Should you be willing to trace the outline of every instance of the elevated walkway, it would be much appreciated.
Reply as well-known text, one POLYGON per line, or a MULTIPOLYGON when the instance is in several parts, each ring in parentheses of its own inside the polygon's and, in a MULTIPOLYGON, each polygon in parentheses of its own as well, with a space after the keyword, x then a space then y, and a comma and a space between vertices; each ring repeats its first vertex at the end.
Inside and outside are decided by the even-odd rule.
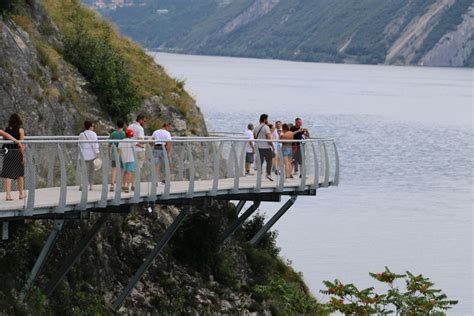
MULTIPOLYGON (((273 181, 266 178, 261 165, 258 150, 255 156, 255 169, 250 176, 244 176, 245 153, 248 140, 236 137, 176 137, 171 142, 171 151, 155 150, 149 140, 141 141, 145 147, 145 160, 142 168, 136 168, 132 192, 122 191, 123 175, 120 167, 112 169, 112 161, 120 161, 119 151, 111 143, 130 143, 132 149, 137 142, 133 140, 111 141, 103 137, 96 141, 81 141, 71 136, 35 136, 24 141, 25 148, 22 152, 13 150, 3 151, 0 155, 0 171, 6 170, 7 174, 24 173, 26 198, 20 201, 16 180, 11 188, 13 200, 6 201, 6 179, 0 179, 0 220, 2 224, 2 240, 8 239, 8 222, 23 219, 55 219, 55 225, 32 269, 31 274, 21 294, 21 299, 25 298, 41 271, 62 229, 65 220, 88 219, 91 212, 101 213, 92 228, 74 248, 42 291, 47 296, 51 295, 83 252, 93 240, 111 213, 129 213, 132 205, 174 204, 183 206, 180 213, 166 231, 152 252, 144 259, 143 263, 111 306, 113 310, 118 311, 134 287, 174 234, 191 209, 195 202, 218 199, 239 201, 236 208, 239 214, 247 202, 253 203, 229 227, 223 230, 220 242, 225 242, 260 206, 262 202, 278 202, 287 194, 289 198, 280 209, 248 243, 256 245, 264 235, 291 207, 300 195, 316 195, 319 189, 339 185, 339 159, 336 145, 332 139, 310 139, 298 142, 302 160, 298 173, 287 179, 281 146, 277 151, 279 175, 273 175, 273 181), (89 146, 98 146, 103 166, 92 174, 88 173, 87 164, 80 149, 89 146), (12 156, 19 156, 23 158, 23 162, 11 164, 12 156), (113 193, 109 189, 113 174, 117 184, 113 193), (90 179, 94 183, 92 191, 88 190, 90 179)), ((281 145, 296 142, 295 141, 280 141, 281 145)), ((132 150, 136 162, 138 157, 137 151, 132 150)), ((0 141, 0 145, 11 143, 8 141, 0 141)))

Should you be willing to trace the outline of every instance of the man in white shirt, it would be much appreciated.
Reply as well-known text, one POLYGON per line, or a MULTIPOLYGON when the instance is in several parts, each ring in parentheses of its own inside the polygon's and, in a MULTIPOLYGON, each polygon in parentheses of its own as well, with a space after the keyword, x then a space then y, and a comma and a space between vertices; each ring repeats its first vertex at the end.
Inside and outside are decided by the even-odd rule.
MULTIPOLYGON (((89 183, 89 190, 92 191, 94 182, 94 160, 99 157, 99 143, 80 143, 79 146, 82 156, 85 161, 87 170, 89 183)), ((97 134, 93 131, 94 127, 94 122, 87 120, 84 123, 84 130, 79 136, 79 140, 88 141, 97 141, 97 134)))
POLYGON ((161 166, 163 165, 164 153, 164 149, 166 149, 166 153, 169 161, 171 149, 171 133, 172 127, 171 123, 164 123, 162 128, 157 130, 153 132, 152 137, 154 141, 153 154, 155 166, 158 176, 162 183, 165 183, 165 181, 161 171, 161 166))
MULTIPOLYGON (((134 135, 132 139, 140 140, 144 140, 145 137, 143 125, 145 124, 146 120, 144 115, 143 114, 139 114, 136 119, 136 121, 129 125, 128 128, 133 130, 134 135)), ((145 159, 145 143, 135 143, 135 150, 137 158, 137 167, 141 169, 142 169, 145 159)))
POLYGON ((247 144, 246 146, 245 167, 245 174, 246 176, 250 175, 254 175, 250 173, 251 165, 254 161, 255 147, 255 143, 253 142, 254 138, 254 136, 253 131, 254 127, 252 123, 248 124, 248 128, 244 133, 245 137, 250 140, 247 144))

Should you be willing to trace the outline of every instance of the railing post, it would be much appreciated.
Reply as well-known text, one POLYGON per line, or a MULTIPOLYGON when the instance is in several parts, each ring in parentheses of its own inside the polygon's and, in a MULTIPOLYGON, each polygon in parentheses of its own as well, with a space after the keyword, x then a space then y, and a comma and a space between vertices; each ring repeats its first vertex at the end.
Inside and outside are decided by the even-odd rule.
POLYGON ((214 155, 213 162, 213 183, 211 191, 209 195, 210 196, 215 196, 217 195, 219 179, 220 171, 220 161, 221 157, 220 153, 222 152, 224 143, 221 141, 218 147, 217 144, 213 146, 213 157, 214 155))
POLYGON ((259 193, 261 191, 262 177, 262 164, 260 154, 260 152, 257 145, 256 150, 256 158, 257 170, 256 185, 254 191, 255 193, 259 193))
POLYGON ((180 151, 178 165, 178 170, 177 181, 183 181, 184 179, 184 165, 186 150, 185 146, 178 146, 180 147, 180 151))
POLYGON ((306 173, 307 169, 306 160, 306 152, 305 154, 306 148, 306 144, 304 143, 300 143, 299 148, 299 149, 301 152, 301 157, 302 161, 301 168, 300 172, 301 182, 299 189, 299 191, 304 191, 306 186, 306 173))
POLYGON ((340 165, 339 156, 337 148, 335 141, 333 141, 334 152, 335 158, 335 179, 334 177, 333 185, 338 186, 339 182, 340 169, 340 165))
POLYGON ((132 147, 135 164, 135 180, 133 185, 134 187, 134 192, 132 197, 129 202, 130 203, 134 204, 138 203, 140 199, 141 179, 141 171, 139 167, 137 154, 135 148, 135 146, 132 147))
POLYGON ((65 160, 64 153, 60 144, 57 144, 57 151, 59 159, 60 167, 60 194, 59 198, 58 205, 55 209, 55 213, 64 213, 66 204, 67 194, 67 174, 65 160))
POLYGON ((192 151, 190 143, 186 143, 186 148, 188 156, 189 162, 189 180, 188 191, 186 197, 191 199, 194 195, 194 191, 195 173, 195 168, 194 161, 192 153, 192 151))
POLYGON ((245 176, 245 164, 246 150, 248 142, 243 142, 243 148, 242 148, 240 157, 239 162, 239 175, 241 176, 245 176))
POLYGON ((79 150, 79 155, 78 159, 80 160, 82 173, 81 171, 81 183, 80 187, 81 193, 81 199, 79 204, 77 205, 76 209, 79 210, 86 210, 87 206, 88 195, 89 189, 89 180, 88 169, 87 167, 81 150, 79 150))
POLYGON ((322 143, 323 147, 324 161, 325 172, 324 173, 324 178, 323 187, 328 187, 329 185, 329 181, 330 169, 329 160, 326 143, 323 141, 322 143))
POLYGON ((51 151, 51 155, 48 155, 48 166, 47 183, 47 187, 53 187, 54 183, 54 169, 56 154, 55 156, 54 151, 55 150, 51 151))
POLYGON ((108 179, 110 168, 110 160, 107 153, 107 148, 104 152, 104 146, 100 146, 100 153, 102 161, 102 184, 101 199, 97 206, 100 208, 106 208, 108 203, 108 179))
POLYGON ((281 142, 279 147, 278 145, 278 150, 277 154, 279 158, 279 180, 277 190, 277 192, 282 192, 284 188, 285 179, 286 175, 285 168, 285 164, 283 154, 282 146, 283 144, 281 142))
POLYGON ((33 156, 35 147, 33 144, 32 146, 26 145, 26 160, 27 164, 26 173, 28 181, 27 182, 28 195, 27 199, 27 203, 25 211, 25 216, 31 216, 33 213, 35 202, 36 177, 36 173, 33 156))
POLYGON ((119 206, 121 202, 121 198, 122 178, 122 169, 120 157, 119 152, 117 146, 114 145, 116 144, 112 144, 112 155, 113 155, 116 166, 116 173, 114 189, 115 193, 113 201, 112 201, 111 205, 115 206, 119 206))
MULTIPOLYGON (((146 153, 148 153, 148 158, 150 162, 151 170, 150 169, 151 181, 151 186, 148 198, 149 203, 150 202, 155 202, 157 199, 157 191, 158 179, 155 162, 154 159, 153 151, 153 147, 148 144, 146 146, 146 153)), ((159 169, 159 164, 158 167, 159 169)))
POLYGON ((165 186, 164 191, 161 197, 161 199, 168 199, 170 196, 171 176, 170 173, 170 160, 169 162, 166 146, 163 146, 163 153, 165 177, 165 186))
POLYGON ((204 150, 204 157, 203 170, 203 174, 202 179, 204 180, 208 180, 208 174, 209 156, 209 143, 207 142, 205 142, 203 143, 205 147, 204 150))
POLYGON ((231 156, 233 163, 233 175, 234 179, 233 184, 233 188, 231 192, 235 194, 239 191, 239 181, 240 177, 239 164, 237 155, 236 150, 235 141, 232 141, 231 148, 231 156))
POLYGON ((319 187, 319 162, 317 154, 316 146, 315 146, 314 142, 311 142, 312 152, 313 150, 314 162, 314 179, 313 183, 311 187, 311 190, 315 190, 316 191, 319 187))

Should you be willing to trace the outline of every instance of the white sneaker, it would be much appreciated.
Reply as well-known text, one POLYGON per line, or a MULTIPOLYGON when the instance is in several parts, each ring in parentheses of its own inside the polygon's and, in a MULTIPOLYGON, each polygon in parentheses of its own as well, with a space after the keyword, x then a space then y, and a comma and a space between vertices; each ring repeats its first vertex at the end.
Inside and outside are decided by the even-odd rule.
POLYGON ((271 181, 273 182, 274 181, 272 177, 269 175, 267 175, 266 178, 271 181))

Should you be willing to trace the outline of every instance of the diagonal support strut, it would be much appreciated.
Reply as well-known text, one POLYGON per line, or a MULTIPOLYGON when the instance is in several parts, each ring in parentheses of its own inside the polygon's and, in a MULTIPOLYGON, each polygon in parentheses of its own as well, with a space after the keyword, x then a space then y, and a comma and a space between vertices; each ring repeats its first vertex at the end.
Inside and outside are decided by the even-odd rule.
POLYGON ((192 207, 191 206, 184 208, 174 221, 168 228, 165 232, 164 236, 160 240, 151 253, 147 256, 145 261, 142 264, 123 291, 114 303, 112 307, 113 311, 117 311, 120 309, 124 302, 143 275, 149 268, 161 251, 173 236, 179 227, 182 222, 188 214, 192 207))
POLYGON ((236 215, 238 216, 243 208, 245 204, 248 201, 244 200, 240 200, 238 204, 236 206, 236 215))
POLYGON ((48 297, 52 294, 58 285, 69 271, 73 265, 89 245, 100 230, 108 217, 109 217, 110 213, 102 213, 101 217, 97 221, 94 225, 80 241, 73 250, 71 254, 66 258, 63 264, 59 270, 46 286, 43 288, 43 293, 48 297))
POLYGON ((39 274, 40 274, 43 267, 50 253, 58 238, 59 234, 63 228, 64 220, 55 220, 54 228, 51 232, 37 259, 33 267, 30 275, 25 285, 20 294, 20 300, 23 301, 26 297, 39 274))
POLYGON ((226 242, 231 235, 242 225, 244 221, 250 217, 257 209, 260 205, 261 201, 254 201, 254 203, 229 227, 226 229, 222 235, 221 240, 222 243, 226 242))
POLYGON ((249 243, 252 245, 256 245, 262 238, 267 231, 287 212, 295 202, 297 198, 296 194, 291 196, 291 197, 278 211, 257 233, 250 241, 249 243))

